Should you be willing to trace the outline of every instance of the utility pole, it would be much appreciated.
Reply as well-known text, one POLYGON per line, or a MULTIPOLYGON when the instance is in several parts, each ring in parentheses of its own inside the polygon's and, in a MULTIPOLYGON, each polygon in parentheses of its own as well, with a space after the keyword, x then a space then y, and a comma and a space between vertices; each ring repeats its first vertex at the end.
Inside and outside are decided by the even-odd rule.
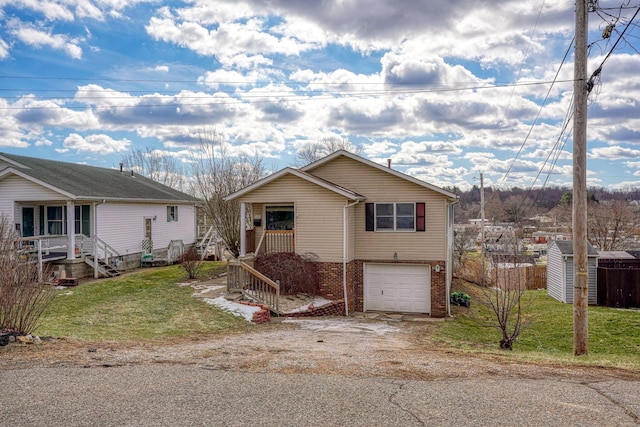
POLYGON ((485 241, 485 213, 484 192, 483 177, 483 173, 480 173, 480 194, 481 216, 481 244, 480 248, 481 254, 482 281, 481 285, 484 287, 485 285, 485 255, 484 251, 485 241))
POLYGON ((576 0, 575 50, 574 63, 574 114, 573 137, 573 198, 572 211, 573 233, 574 287, 573 317, 574 329, 574 356, 584 355, 588 354, 588 260, 586 230, 587 218, 586 154, 587 114, 587 100, 588 96, 586 67, 587 59, 587 43, 588 13, 591 0, 576 0))

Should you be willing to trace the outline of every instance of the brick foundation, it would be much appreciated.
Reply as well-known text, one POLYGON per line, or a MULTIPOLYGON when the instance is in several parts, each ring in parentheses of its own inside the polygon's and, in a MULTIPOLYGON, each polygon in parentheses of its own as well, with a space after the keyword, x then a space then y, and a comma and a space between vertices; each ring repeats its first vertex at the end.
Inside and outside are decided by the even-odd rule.
POLYGON ((271 318, 270 310, 268 306, 263 304, 254 303, 252 302, 240 301, 240 304, 251 306, 259 307, 260 309, 254 313, 251 321, 254 323, 266 323, 270 322, 271 318))
MULTIPOLYGON (((431 274, 431 317, 445 317, 447 313, 446 276, 446 262, 441 260, 402 261, 376 260, 355 260, 347 263, 347 303, 350 314, 356 311, 364 311, 364 263, 404 264, 440 265, 440 272, 436 272, 432 267, 431 274)), ((334 301, 338 298, 344 298, 343 279, 343 263, 320 263, 319 272, 321 276, 320 294, 326 298, 334 301)))
POLYGON ((293 318, 308 317, 336 316, 343 316, 345 312, 344 300, 340 299, 341 300, 336 300, 329 304, 324 305, 320 307, 311 307, 307 310, 296 312, 283 314, 283 317, 293 318))

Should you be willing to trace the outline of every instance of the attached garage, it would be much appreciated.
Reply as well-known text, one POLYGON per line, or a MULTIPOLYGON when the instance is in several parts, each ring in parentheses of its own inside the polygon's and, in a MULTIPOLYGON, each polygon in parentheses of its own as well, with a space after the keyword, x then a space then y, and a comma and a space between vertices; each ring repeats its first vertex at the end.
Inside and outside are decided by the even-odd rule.
POLYGON ((431 286, 430 266, 421 264, 394 264, 364 263, 364 311, 386 311, 416 313, 431 313, 431 308, 430 300, 431 296, 430 290, 431 286))

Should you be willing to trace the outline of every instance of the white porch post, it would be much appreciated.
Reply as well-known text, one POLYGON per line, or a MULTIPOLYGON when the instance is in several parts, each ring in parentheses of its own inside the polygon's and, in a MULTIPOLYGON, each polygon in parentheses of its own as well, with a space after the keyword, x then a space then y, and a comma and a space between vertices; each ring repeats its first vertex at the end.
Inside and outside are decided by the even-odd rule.
POLYGON ((240 205, 240 257, 246 256, 246 205, 243 201, 240 205))
POLYGON ((67 248, 67 259, 75 259, 75 205, 74 201, 70 200, 71 201, 67 201, 67 237, 68 241, 67 248))

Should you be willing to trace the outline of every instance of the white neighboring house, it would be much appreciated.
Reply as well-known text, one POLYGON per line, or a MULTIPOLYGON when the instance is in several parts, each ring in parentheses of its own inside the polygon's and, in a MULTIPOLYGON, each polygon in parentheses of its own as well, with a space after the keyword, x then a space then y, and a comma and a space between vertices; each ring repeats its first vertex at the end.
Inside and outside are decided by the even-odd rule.
POLYGON ((68 277, 81 277, 91 275, 91 266, 95 275, 116 275, 118 270, 139 266, 144 252, 160 255, 176 242, 182 247, 194 244, 197 236, 196 207, 200 200, 130 171, 96 167, 4 153, 0 153, 0 214, 12 224, 32 255, 36 253, 42 266, 43 260, 62 265, 68 277), (143 251, 143 242, 151 242, 151 251, 143 251))

